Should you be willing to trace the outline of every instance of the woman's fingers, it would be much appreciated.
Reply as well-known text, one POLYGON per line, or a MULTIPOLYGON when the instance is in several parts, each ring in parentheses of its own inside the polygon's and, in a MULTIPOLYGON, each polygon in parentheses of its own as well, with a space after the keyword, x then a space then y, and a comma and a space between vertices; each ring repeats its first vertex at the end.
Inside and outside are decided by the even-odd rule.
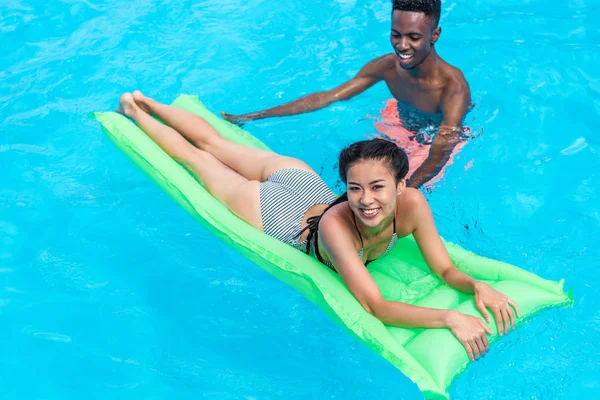
POLYGON ((491 329, 482 321, 481 320, 481 324, 484 331, 482 335, 481 336, 486 349, 486 352, 489 348, 489 344, 488 339, 486 334, 488 334, 492 335, 493 333, 491 329))
POLYGON ((476 307, 482 315, 487 322, 491 322, 491 318, 489 313, 486 308, 486 307, 482 301, 476 301, 475 303, 476 307))
POLYGON ((489 351, 489 342, 487 336, 485 334, 482 336, 482 340, 484 347, 485 345, 485 350, 486 352, 489 351))
POLYGON ((489 326, 484 322, 480 320, 482 326, 486 333, 492 335, 493 333, 493 332, 489 326))
POLYGON ((476 360, 480 357, 481 351, 477 342, 478 338, 471 340, 470 339, 469 343, 471 347, 473 352, 473 356, 474 360, 476 360))
POLYGON ((510 318, 506 309, 507 308, 501 308, 500 312, 501 312, 502 317, 503 321, 505 334, 508 334, 509 328, 510 318))
POLYGON ((508 303, 514 308, 517 314, 517 317, 521 318, 520 317, 520 312, 518 307, 515 302, 510 299, 508 299, 508 303))
POLYGON ((466 350, 469 358, 472 361, 474 361, 474 353, 471 345, 470 342, 465 340, 462 343, 466 350))
POLYGON ((478 353, 476 356, 476 358, 478 358, 484 354, 487 350, 486 351, 486 346, 484 345, 483 340, 481 337, 479 337, 475 339, 474 342, 478 349, 478 353))
POLYGON ((503 326, 503 320, 502 315, 499 309, 495 308, 497 309, 492 309, 495 319, 497 326, 498 333, 501 337, 502 336, 503 326))
POLYGON ((507 304, 506 309, 506 311, 510 319, 510 321, 513 331, 515 328, 515 319, 514 312, 510 306, 510 305, 507 304))

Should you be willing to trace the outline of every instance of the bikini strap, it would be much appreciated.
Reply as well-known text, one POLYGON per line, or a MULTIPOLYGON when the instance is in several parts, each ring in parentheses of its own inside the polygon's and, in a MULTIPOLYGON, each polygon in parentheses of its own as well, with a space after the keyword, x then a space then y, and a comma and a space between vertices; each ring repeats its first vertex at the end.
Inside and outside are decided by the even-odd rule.
POLYGON ((361 249, 364 249, 364 245, 362 236, 357 226, 356 220, 356 216, 355 216, 354 212, 352 212, 354 223, 355 228, 359 236, 361 243, 361 249))

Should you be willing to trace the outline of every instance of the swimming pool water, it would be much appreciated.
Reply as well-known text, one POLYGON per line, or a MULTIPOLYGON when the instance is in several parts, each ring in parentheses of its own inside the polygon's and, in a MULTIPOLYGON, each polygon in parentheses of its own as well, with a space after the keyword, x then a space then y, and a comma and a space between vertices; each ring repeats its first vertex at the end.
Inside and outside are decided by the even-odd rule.
MULTIPOLYGON (((421 398, 418 389, 395 368, 367 350, 310 303, 212 237, 129 163, 104 137, 89 112, 115 108, 120 93, 138 88, 166 103, 181 93, 198 94, 211 110, 241 113, 267 107, 344 82, 369 60, 390 50, 388 39, 390 8, 389 1, 211 1, 198 2, 35 1, 9 0, 0 4, 0 244, 0 391, 5 399, 135 399, 272 399, 421 398)), ((429 197, 440 232, 447 239, 483 255, 512 263, 552 280, 565 279, 575 298, 575 308, 547 311, 497 343, 483 360, 471 364, 452 386, 450 395, 460 399, 582 399, 600 396, 599 241, 600 237, 599 140, 596 130, 600 123, 600 1, 444 1, 438 53, 466 74, 477 106, 466 121, 484 133, 468 144, 429 197)), ((252 122, 244 127, 275 150, 306 160, 335 187, 337 154, 342 146, 376 132, 373 124, 390 95, 382 83, 357 98, 311 114, 252 122)))

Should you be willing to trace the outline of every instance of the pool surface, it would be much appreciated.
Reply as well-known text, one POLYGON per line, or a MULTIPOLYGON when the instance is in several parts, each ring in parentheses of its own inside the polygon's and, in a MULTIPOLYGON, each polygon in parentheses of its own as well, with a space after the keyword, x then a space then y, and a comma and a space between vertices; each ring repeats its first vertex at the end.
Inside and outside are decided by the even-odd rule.
MULTIPOLYGON (((276 105, 302 95, 341 84, 372 58, 389 51, 390 1, 244 1, 115 2, 38 1, 6 0, 0 6, 0 254, 0 389, 3 399, 343 399, 422 399, 417 387, 391 365, 362 346, 312 304, 214 238, 131 165, 103 135, 90 112, 114 109, 121 93, 137 89, 168 103, 181 93, 197 94, 211 110, 241 113, 276 105)), ((600 396, 600 271, 600 139, 600 50, 600 1, 444 1, 438 54, 465 72, 476 106, 465 122, 480 133, 468 142, 428 195, 441 235, 481 255, 507 261, 551 280, 566 279, 567 288, 574 290, 575 308, 548 310, 495 344, 488 354, 455 380, 450 392, 454 399, 589 399, 600 396)), ((244 127, 274 150, 305 160, 338 190, 336 159, 342 145, 376 135, 376 124, 390 96, 382 83, 354 99, 311 114, 248 123, 244 127)))

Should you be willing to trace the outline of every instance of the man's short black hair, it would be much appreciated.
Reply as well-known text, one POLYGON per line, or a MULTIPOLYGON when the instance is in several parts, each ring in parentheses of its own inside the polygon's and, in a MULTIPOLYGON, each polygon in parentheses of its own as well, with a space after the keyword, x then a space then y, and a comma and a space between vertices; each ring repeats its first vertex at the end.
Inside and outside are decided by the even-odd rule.
POLYGON ((397 10, 400 11, 419 12, 424 13, 427 17, 432 17, 434 22, 434 27, 437 27, 439 23, 441 11, 441 0, 392 0, 393 6, 393 11, 397 10))

